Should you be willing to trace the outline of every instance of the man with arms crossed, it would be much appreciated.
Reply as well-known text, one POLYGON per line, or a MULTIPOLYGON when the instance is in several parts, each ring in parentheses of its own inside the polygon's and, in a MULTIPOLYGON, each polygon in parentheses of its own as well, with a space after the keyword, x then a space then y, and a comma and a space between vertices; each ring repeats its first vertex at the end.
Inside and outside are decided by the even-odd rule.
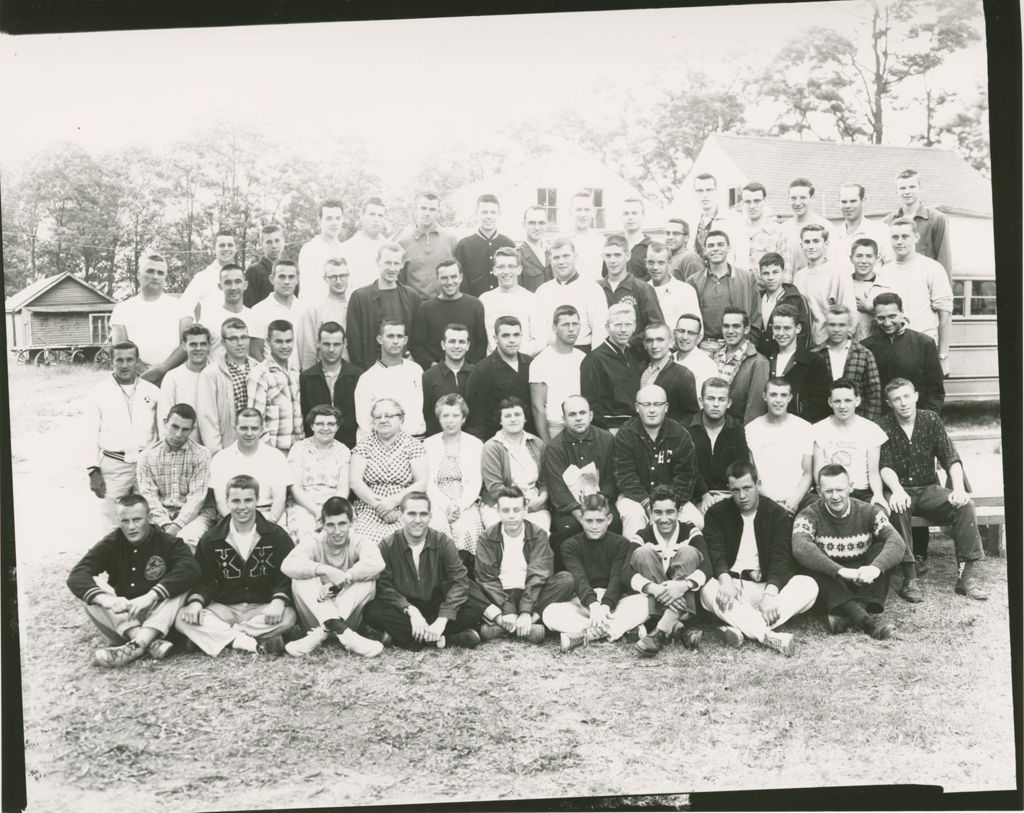
POLYGON ((554 342, 542 350, 530 364, 529 378, 533 416, 538 435, 546 445, 564 429, 562 406, 565 399, 581 392, 581 366, 587 356, 574 347, 580 328, 579 312, 571 305, 556 307, 554 315, 554 342))

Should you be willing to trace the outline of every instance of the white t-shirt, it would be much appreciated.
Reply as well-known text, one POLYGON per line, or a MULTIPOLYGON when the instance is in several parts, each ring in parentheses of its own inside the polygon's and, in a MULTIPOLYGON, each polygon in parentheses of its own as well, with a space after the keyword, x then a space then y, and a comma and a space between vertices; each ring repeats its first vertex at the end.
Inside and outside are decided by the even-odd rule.
POLYGON ((360 229, 341 245, 341 252, 346 261, 350 276, 348 290, 353 291, 377 281, 379 277, 379 269, 377 263, 377 255, 381 245, 388 241, 382 233, 376 238, 370 238, 360 229))
POLYGON ((803 474, 803 457, 813 453, 813 433, 811 424, 798 416, 790 414, 780 423, 771 423, 767 415, 756 418, 745 426, 746 440, 762 483, 762 493, 773 500, 780 501, 790 497, 803 474))
POLYGON ((210 360, 219 361, 224 355, 224 349, 222 344, 221 329, 223 322, 229 318, 238 318, 244 321, 252 336, 253 322, 252 310, 244 305, 238 313, 229 311, 225 308, 222 298, 208 297, 200 302, 200 308, 199 323, 210 330, 211 334, 210 351, 210 360))
MULTIPOLYGON (((197 396, 200 373, 191 371, 185 363, 167 372, 162 380, 160 388, 160 397, 157 410, 158 431, 162 440, 165 436, 166 428, 164 422, 172 406, 181 403, 185 403, 196 409, 197 405, 197 396)), ((198 419, 191 434, 192 439, 201 442, 198 432, 198 419)))
POLYGON ((675 362, 690 370, 694 377, 697 395, 700 397, 704 381, 709 378, 718 376, 718 370, 715 363, 708 354, 698 348, 694 348, 684 359, 675 354, 675 362))
POLYGON ((193 315, 196 305, 204 299, 221 293, 218 288, 221 264, 215 259, 210 265, 196 273, 190 281, 181 295, 180 300, 183 308, 189 315, 193 315))
POLYGON ((512 315, 520 320, 522 327, 521 353, 533 356, 544 347, 548 328, 539 324, 538 305, 534 293, 520 286, 507 293, 499 287, 483 293, 479 298, 484 308, 488 340, 487 354, 492 353, 496 347, 493 331, 495 321, 501 316, 512 315))
POLYGON ((219 504, 225 501, 225 488, 229 480, 236 475, 248 474, 258 480, 260 487, 257 503, 260 508, 269 508, 272 504, 274 496, 293 484, 291 469, 284 454, 280 451, 261 442, 252 455, 245 455, 240 452, 237 441, 213 456, 210 466, 210 485, 219 504))
POLYGON ((574 246, 576 255, 575 267, 581 278, 595 282, 601 279, 603 264, 604 237, 598 232, 591 230, 583 234, 574 232, 568 235, 574 246))
POLYGON ((844 466, 850 475, 853 489, 864 490, 869 488, 868 450, 881 447, 886 441, 888 435, 874 422, 855 414, 846 426, 839 426, 831 416, 812 425, 814 443, 823 450, 825 463, 837 463, 844 466))
MULTIPOLYGON (((327 295, 327 284, 323 277, 325 264, 328 259, 344 256, 342 250, 340 241, 328 242, 321 235, 317 235, 302 246, 298 257, 299 275, 299 290, 298 294, 304 302, 318 301, 327 295)), ((349 290, 355 290, 352 284, 350 276, 349 290)))
POLYGON ((755 515, 748 516, 741 513, 743 527, 740 542, 735 561, 731 570, 737 573, 741 573, 746 570, 760 570, 759 556, 756 544, 756 538, 754 528, 755 515))
POLYGON ((681 281, 670 275, 666 283, 660 286, 655 286, 647 282, 655 293, 665 321, 671 330, 675 329, 678 318, 684 314, 701 315, 699 301, 696 290, 693 286, 681 281))
MULTIPOLYGON (((301 323, 305 320, 305 304, 297 298, 293 298, 290 308, 286 307, 278 302, 272 294, 252 308, 250 312, 250 321, 247 321, 250 336, 267 341, 267 328, 272 321, 279 320, 287 320, 293 325, 293 349, 289 361, 298 369, 301 356, 300 344, 306 335, 301 323)), ((270 353, 268 348, 264 357, 270 353)))
POLYGON ((233 519, 231 520, 227 540, 235 549, 243 560, 247 560, 253 549, 256 539, 256 529, 254 524, 248 533, 241 533, 235 526, 233 519))
POLYGON ((116 304, 110 316, 110 325, 122 325, 126 328, 128 339, 139 347, 140 360, 149 366, 161 363, 180 345, 179 325, 180 319, 193 314, 184 309, 180 300, 164 293, 155 300, 147 301, 139 294, 116 304))
POLYGON ((545 412, 548 421, 561 423, 563 419, 561 404, 569 396, 581 394, 580 370, 585 354, 580 350, 573 348, 570 353, 559 353, 550 345, 540 352, 531 363, 529 370, 529 383, 547 383, 547 398, 545 412))
POLYGON ((499 576, 502 586, 505 590, 518 589, 524 589, 527 570, 527 564, 524 551, 525 533, 521 533, 519 537, 515 538, 509 536, 502 530, 503 546, 503 554, 499 572, 499 576))

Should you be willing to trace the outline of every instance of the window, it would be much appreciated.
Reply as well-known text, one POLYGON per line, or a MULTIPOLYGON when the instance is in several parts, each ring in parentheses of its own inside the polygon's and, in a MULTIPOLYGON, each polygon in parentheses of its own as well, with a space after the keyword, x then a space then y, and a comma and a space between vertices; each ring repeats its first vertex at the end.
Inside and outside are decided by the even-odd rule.
POLYGON ((997 293, 995 280, 970 280, 955 280, 952 287, 954 296, 953 315, 958 317, 969 318, 987 318, 994 317, 997 313, 997 293))
POLYGON ((549 226, 557 226, 558 211, 557 210, 557 190, 553 188, 538 188, 537 193, 537 205, 546 210, 548 222, 549 226))
POLYGON ((93 344, 103 344, 108 340, 109 333, 110 313, 102 313, 100 314, 90 314, 90 324, 91 340, 93 344))
POLYGON ((966 282, 961 280, 957 280, 953 282, 953 308, 952 315, 957 316, 964 316, 965 298, 964 300, 966 282))

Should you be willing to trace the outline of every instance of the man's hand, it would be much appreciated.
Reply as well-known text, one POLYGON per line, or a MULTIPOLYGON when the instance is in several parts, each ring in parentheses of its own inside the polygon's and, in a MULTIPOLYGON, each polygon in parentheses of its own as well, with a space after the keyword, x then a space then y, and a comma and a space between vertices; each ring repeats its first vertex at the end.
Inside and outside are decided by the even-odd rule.
POLYGON ((715 503, 719 501, 718 497, 710 491, 707 491, 701 499, 699 507, 702 513, 706 513, 715 503))
POLYGON ((589 608, 590 616, 590 629, 603 632, 608 622, 608 617, 610 613, 610 608, 606 605, 602 604, 598 602, 594 602, 589 608))
POLYGON ((433 643, 437 642, 444 633, 447 623, 447 619, 439 616, 436 620, 427 626, 424 641, 433 643))
POLYGON ((399 495, 393 495, 391 496, 382 498, 376 508, 377 513, 381 516, 394 510, 398 507, 400 500, 399 495))
POLYGON ((529 633, 531 629, 533 621, 532 617, 532 613, 525 612, 520 613, 515 624, 515 635, 521 638, 525 638, 529 633))
POLYGON ((278 624, 282 621, 285 604, 283 600, 279 598, 274 598, 269 604, 267 609, 264 614, 264 623, 270 626, 278 624))
POLYGON ((547 501, 546 495, 538 495, 528 501, 527 508, 527 512, 535 512, 545 509, 547 501))
POLYGON ((795 515, 799 506, 801 500, 796 498, 794 495, 783 500, 778 503, 790 516, 795 515))
POLYGON ((951 373, 950 363, 948 358, 942 358, 941 355, 939 359, 940 363, 940 367, 942 371, 944 378, 948 378, 951 373))
POLYGON ((499 616, 496 623, 505 631, 511 634, 515 634, 517 620, 518 616, 514 613, 503 614, 499 616))
POLYGON ((393 524, 399 521, 401 514, 400 509, 396 508, 381 515, 380 516, 383 521, 389 524, 393 524))
POLYGON ((859 311, 867 313, 873 313, 873 299, 871 295, 872 287, 868 287, 863 294, 856 296, 856 303, 859 311))
POLYGON ((195 625, 199 624, 201 614, 203 610, 203 606, 198 602, 194 601, 185 605, 182 611, 182 617, 185 622, 189 624, 195 625))
POLYGON ((766 591, 763 595, 760 604, 760 610, 766 624, 770 626, 776 623, 779 617, 778 598, 777 594, 771 593, 766 591))
POLYGON ((89 487, 96 497, 101 499, 106 497, 106 484, 102 472, 98 469, 94 469, 89 472, 89 487))
POLYGON ((650 581, 644 588, 644 592, 648 595, 656 599, 659 604, 666 606, 670 603, 665 584, 658 584, 650 581))
POLYGON ((886 514, 888 516, 890 512, 890 508, 889 504, 881 494, 873 494, 869 503, 879 506, 886 514))
POLYGON ((954 488, 948 496, 947 500, 953 507, 958 508, 965 506, 970 500, 970 496, 965 490, 954 488))
POLYGON ((682 600, 688 592, 693 589, 692 582, 686 579, 677 581, 671 581, 664 583, 664 594, 667 600, 664 603, 671 606, 682 600))
POLYGON ((858 569, 860 583, 865 584, 871 584, 882 574, 879 568, 873 565, 865 565, 858 569))
POLYGON ((166 523, 162 528, 162 530, 171 536, 175 537, 179 534, 181 530, 181 526, 174 522, 166 523))
POLYGON ((149 609, 159 601, 158 595, 149 590, 146 594, 127 601, 126 611, 131 619, 135 619, 140 613, 149 609))
POLYGON ((889 499, 888 505, 892 512, 899 513, 909 510, 912 501, 910 495, 902 488, 892 492, 889 499))
POLYGON ((839 568, 836 575, 844 580, 858 582, 860 581, 860 573, 859 569, 843 568, 839 568))
POLYGON ((455 523, 459 518, 461 514, 461 511, 458 505, 451 503, 448 507, 446 513, 446 517, 449 524, 455 523))
POLYGON ((330 584, 336 587, 343 587, 352 582, 351 577, 349 573, 333 566, 329 565, 320 565, 320 576, 327 579, 330 584))
POLYGON ((425 619, 420 612, 415 606, 410 605, 407 612, 412 629, 412 634, 414 639, 422 642, 427 640, 426 636, 428 633, 428 625, 425 619))
POLYGON ((720 610, 724 612, 729 610, 738 595, 738 591, 731 577, 726 576, 724 580, 720 579, 718 592, 716 598, 716 603, 720 610))

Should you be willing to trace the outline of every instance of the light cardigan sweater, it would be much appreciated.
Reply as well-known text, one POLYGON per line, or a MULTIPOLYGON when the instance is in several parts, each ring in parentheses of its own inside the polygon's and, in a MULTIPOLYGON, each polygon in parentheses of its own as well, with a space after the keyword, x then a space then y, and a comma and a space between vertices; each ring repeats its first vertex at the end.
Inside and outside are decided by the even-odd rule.
MULTIPOLYGON (((500 431, 483 445, 482 455, 480 465, 484 487, 482 497, 484 504, 490 506, 496 505, 496 494, 502 487, 513 484, 508 450, 499 437, 500 431)), ((524 431, 527 449, 538 466, 537 490, 543 491, 545 487, 542 475, 542 462, 545 445, 541 438, 524 431)))
MULTIPOLYGON (((484 443, 474 436, 462 431, 460 442, 460 468, 462 476, 463 486, 461 503, 458 507, 462 510, 468 509, 480 498, 482 486, 481 465, 484 443)), ((427 493, 436 514, 439 506, 446 506, 451 502, 440 490, 436 480, 445 451, 442 432, 423 439, 428 466, 427 493)))
POLYGON ((297 580, 314 578, 314 570, 318 564, 327 564, 338 568, 349 573, 354 581, 374 581, 384 569, 384 562, 378 545, 370 540, 351 534, 346 545, 336 557, 332 557, 323 541, 321 532, 314 537, 299 544, 288 553, 281 565, 281 571, 285 576, 297 580))

